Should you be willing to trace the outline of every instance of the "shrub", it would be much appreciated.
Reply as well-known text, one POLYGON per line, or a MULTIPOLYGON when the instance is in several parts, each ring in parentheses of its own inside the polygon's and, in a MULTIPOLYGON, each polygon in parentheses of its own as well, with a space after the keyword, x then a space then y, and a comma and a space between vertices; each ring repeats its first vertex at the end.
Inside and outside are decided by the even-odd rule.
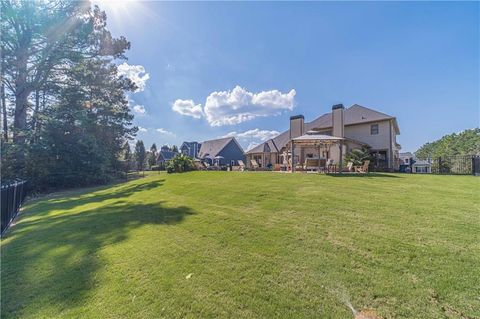
POLYGON ((346 163, 351 162, 355 165, 359 165, 357 166, 363 165, 364 161, 367 160, 371 159, 368 149, 364 148, 365 149, 354 149, 347 153, 345 157, 345 161, 346 163))
POLYGON ((168 173, 178 173, 190 171, 195 170, 195 165, 193 159, 185 155, 181 154, 177 154, 176 156, 169 161, 166 165, 166 169, 168 173))

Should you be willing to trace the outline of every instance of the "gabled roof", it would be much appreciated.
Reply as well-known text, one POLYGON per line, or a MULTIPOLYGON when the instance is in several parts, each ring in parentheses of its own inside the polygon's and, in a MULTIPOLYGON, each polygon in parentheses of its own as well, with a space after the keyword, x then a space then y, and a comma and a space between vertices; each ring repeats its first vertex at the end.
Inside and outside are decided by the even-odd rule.
POLYGON ((256 146, 248 151, 247 153, 262 153, 279 152, 279 150, 276 146, 275 141, 274 143, 273 139, 270 139, 256 146))
POLYGON ((176 155, 179 153, 175 152, 162 150, 160 150, 158 154, 157 158, 160 158, 160 155, 162 159, 166 161, 172 159, 176 155))
MULTIPOLYGON (((389 120, 393 119, 394 124, 397 134, 400 134, 399 128, 395 118, 391 116, 354 103, 354 105, 344 110, 345 125, 353 125, 378 121, 389 120)), ((332 127, 332 112, 329 112, 322 115, 312 121, 305 124, 305 131, 327 129, 332 127)), ((290 131, 288 129, 272 139, 278 150, 281 150, 290 141, 290 131)), ((263 143, 248 151, 247 154, 255 153, 259 153, 263 152, 261 146, 269 141, 263 143)))
POLYGON ((185 146, 190 147, 196 144, 200 144, 199 143, 195 141, 191 142, 184 141, 181 146, 182 148, 185 144, 185 146))
POLYGON ((225 137, 227 138, 222 138, 218 139, 205 141, 201 143, 201 145, 199 153, 199 158, 203 158, 208 155, 208 156, 213 157, 218 156, 219 153, 233 140, 242 151, 243 151, 242 147, 239 144, 234 137, 225 137))

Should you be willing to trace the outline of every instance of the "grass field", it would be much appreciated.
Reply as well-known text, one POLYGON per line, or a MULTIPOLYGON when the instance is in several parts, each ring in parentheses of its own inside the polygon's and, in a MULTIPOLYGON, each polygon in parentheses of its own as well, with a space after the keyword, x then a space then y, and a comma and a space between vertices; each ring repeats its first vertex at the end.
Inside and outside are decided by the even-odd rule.
POLYGON ((182 174, 153 174, 124 184, 59 193, 27 203, 19 221, 1 243, 1 302, 2 318, 255 318, 353 318, 349 303, 356 309, 370 309, 381 318, 480 318, 480 179, 469 176, 438 176, 387 174, 342 177, 307 174, 193 172, 182 174))

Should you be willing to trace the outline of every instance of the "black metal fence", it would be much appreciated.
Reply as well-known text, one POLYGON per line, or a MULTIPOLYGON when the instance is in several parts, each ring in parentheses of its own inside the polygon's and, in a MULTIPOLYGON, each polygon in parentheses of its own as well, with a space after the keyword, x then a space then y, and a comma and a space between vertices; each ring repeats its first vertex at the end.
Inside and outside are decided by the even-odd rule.
POLYGON ((455 156, 449 156, 434 158, 431 163, 431 172, 435 174, 446 174, 469 175, 480 175, 480 155, 459 155, 455 156))
POLYGON ((26 181, 17 181, 7 184, 1 186, 1 234, 3 235, 4 231, 8 228, 13 219, 15 218, 18 213, 19 209, 25 198, 27 193, 26 181))

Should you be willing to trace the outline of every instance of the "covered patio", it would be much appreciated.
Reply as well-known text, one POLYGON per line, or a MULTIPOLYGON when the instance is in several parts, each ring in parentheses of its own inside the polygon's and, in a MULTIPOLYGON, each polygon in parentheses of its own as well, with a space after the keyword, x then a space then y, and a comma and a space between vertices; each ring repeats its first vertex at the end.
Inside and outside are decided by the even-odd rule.
POLYGON ((345 143, 345 138, 319 134, 315 131, 311 131, 306 134, 292 139, 289 143, 288 148, 290 150, 289 154, 284 153, 284 157, 288 158, 288 165, 291 172, 309 170, 321 172, 341 172, 343 169, 343 158, 345 143))

